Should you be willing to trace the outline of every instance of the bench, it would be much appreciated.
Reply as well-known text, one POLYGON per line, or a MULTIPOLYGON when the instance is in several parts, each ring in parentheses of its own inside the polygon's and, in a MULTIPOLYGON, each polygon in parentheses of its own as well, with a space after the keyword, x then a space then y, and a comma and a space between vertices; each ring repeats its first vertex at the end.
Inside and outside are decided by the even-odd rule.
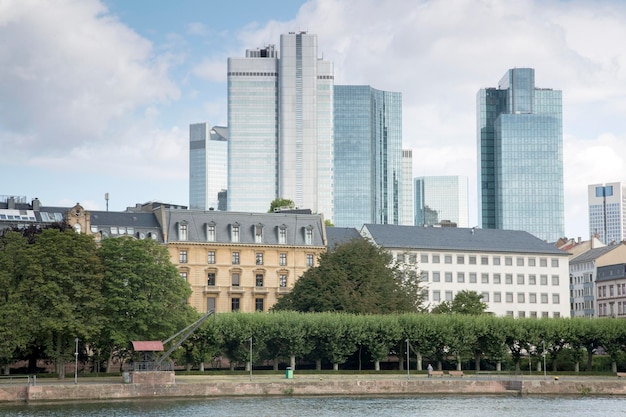
POLYGON ((451 377, 463 377, 464 375, 463 371, 448 371, 448 375, 451 377))
POLYGON ((626 372, 618 372, 617 371, 616 376, 619 378, 626 377, 626 372))
POLYGON ((430 376, 433 377, 437 376, 438 377, 443 377, 443 371, 438 371, 432 370, 434 371, 430 371, 430 376))

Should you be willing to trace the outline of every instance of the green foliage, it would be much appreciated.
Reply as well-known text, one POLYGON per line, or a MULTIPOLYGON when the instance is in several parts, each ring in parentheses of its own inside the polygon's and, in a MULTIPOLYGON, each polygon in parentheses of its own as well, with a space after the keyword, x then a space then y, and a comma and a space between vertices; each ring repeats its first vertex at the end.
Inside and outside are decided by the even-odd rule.
POLYGON ((453 313, 467 315, 478 315, 486 313, 487 304, 481 301, 482 299, 482 295, 474 291, 463 290, 457 293, 451 302, 446 301, 442 302, 431 310, 431 313, 436 314, 448 314, 453 313))
POLYGON ((268 213, 273 213, 275 208, 287 207, 290 209, 295 209, 295 204, 293 200, 284 198, 276 198, 271 202, 270 207, 268 211, 268 213))
POLYGON ((404 282, 398 279, 397 268, 389 266, 392 260, 390 254, 365 239, 355 239, 349 242, 339 245, 320 255, 318 265, 307 270, 296 282, 292 292, 282 297, 274 307, 274 310, 288 310, 306 312, 323 312, 328 311, 354 313, 377 314, 416 311, 415 294, 408 292, 404 282))

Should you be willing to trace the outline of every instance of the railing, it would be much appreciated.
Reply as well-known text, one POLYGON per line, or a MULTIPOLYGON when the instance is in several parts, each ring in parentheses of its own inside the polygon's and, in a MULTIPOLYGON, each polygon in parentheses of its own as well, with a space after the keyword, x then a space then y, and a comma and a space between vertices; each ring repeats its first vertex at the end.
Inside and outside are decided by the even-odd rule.
POLYGON ((133 362, 132 366, 132 370, 136 372, 160 371, 173 371, 173 362, 164 362, 160 364, 157 362, 150 362, 144 361, 146 362, 133 362))
POLYGON ((36 385, 36 375, 4 375, 0 377, 0 385, 5 383, 10 384, 19 384, 36 385))

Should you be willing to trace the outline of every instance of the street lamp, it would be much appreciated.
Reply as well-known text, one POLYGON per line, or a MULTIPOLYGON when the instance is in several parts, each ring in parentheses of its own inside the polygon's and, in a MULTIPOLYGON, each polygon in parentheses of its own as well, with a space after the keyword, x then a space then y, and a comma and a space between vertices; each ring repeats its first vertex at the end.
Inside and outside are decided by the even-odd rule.
POLYGON ((542 340, 543 352, 542 354, 543 358, 544 377, 545 380, 546 378, 546 355, 545 346, 545 342, 546 341, 542 340))
POLYGON ((251 336, 249 340, 250 344, 250 381, 252 381, 252 365, 253 367, 252 355, 253 351, 252 350, 252 342, 253 340, 251 336))
POLYGON ((77 338, 75 338, 75 374, 74 379, 75 384, 77 384, 77 380, 78 362, 78 345, 79 339, 77 338))
POLYGON ((406 342, 406 347, 407 365, 407 379, 410 379, 410 365, 409 346, 409 340, 407 337, 406 342))

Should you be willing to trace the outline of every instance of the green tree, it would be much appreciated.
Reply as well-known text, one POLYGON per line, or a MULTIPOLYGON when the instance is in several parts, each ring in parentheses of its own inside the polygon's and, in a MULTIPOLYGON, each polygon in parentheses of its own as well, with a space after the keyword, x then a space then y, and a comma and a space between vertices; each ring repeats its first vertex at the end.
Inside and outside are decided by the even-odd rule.
POLYGON ((271 202, 270 207, 268 211, 268 213, 273 213, 275 208, 287 207, 290 209, 295 209, 295 204, 293 200, 284 198, 276 198, 271 202))
POLYGON ((451 302, 444 301, 430 311, 436 314, 442 314, 453 313, 467 315, 479 315, 485 313, 487 307, 486 303, 482 302, 482 295, 474 291, 463 290, 457 293, 451 302))
MULTIPOLYGON (((97 355, 110 365, 113 357, 127 358, 129 343, 134 340, 165 340, 198 318, 198 313, 184 301, 191 295, 190 285, 181 278, 175 266, 171 263, 168 251, 164 246, 150 239, 138 240, 128 237, 103 239, 99 254, 105 269, 103 292, 106 302, 104 311, 106 319, 102 335, 97 346, 97 355)), ((112 371, 111 366, 107 366, 107 372, 112 371)))
POLYGON ((318 265, 309 269, 297 280, 292 292, 282 297, 274 306, 274 310, 289 310, 307 312, 333 311, 338 312, 376 314, 416 311, 414 296, 406 293, 402 283, 397 277, 397 268, 391 265, 391 254, 364 239, 355 239, 346 243, 339 245, 320 255, 318 265))

